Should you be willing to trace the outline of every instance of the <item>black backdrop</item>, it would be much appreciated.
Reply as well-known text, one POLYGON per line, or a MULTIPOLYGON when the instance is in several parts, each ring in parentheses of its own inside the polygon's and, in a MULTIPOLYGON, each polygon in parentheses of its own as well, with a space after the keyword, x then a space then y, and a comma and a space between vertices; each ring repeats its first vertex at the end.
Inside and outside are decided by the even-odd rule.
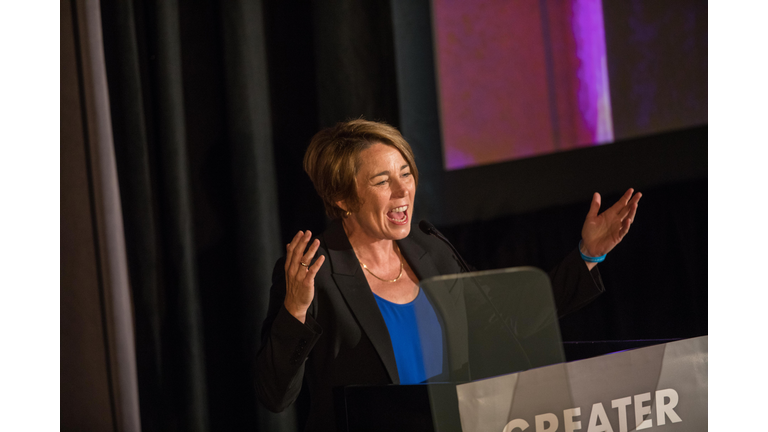
MULTIPOLYGON (((296 409, 278 416, 267 413, 257 403, 253 386, 253 366, 272 265, 297 229, 323 230, 326 222, 321 203, 301 167, 303 151, 316 130, 340 120, 362 116, 399 126, 413 147, 423 175, 417 201, 417 219, 430 218, 452 239, 468 260, 480 269, 529 264, 547 269, 576 245, 591 194, 567 186, 574 181, 565 170, 549 168, 557 161, 596 160, 593 170, 604 166, 611 175, 597 176, 605 204, 614 202, 626 187, 634 186, 645 192, 635 224, 626 240, 600 266, 608 292, 592 304, 561 321, 564 340, 591 340, 688 337, 707 334, 707 218, 706 127, 678 133, 683 158, 658 163, 663 151, 637 149, 637 157, 614 151, 578 151, 519 163, 534 164, 537 178, 498 188, 497 201, 514 200, 504 189, 525 190, 525 206, 499 206, 477 218, 450 218, 439 211, 461 204, 461 197, 441 191, 444 181, 458 178, 442 172, 427 1, 260 2, 247 0, 162 2, 120 0, 102 2, 103 27, 115 144, 135 312, 142 427, 146 430, 296 430, 303 422, 307 401, 301 398, 296 409), (572 191, 551 199, 550 188, 572 191)), ((469 172, 473 183, 461 185, 468 191, 500 187, 482 169, 469 172)), ((669 136, 645 137, 648 143, 669 141, 669 136)))

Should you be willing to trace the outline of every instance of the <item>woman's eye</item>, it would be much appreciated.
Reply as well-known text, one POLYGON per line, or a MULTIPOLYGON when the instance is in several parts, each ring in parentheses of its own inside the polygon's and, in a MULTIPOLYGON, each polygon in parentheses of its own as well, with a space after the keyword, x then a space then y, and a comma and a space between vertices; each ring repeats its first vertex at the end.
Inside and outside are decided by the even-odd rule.
POLYGON ((387 182, 386 181, 387 180, 382 181, 378 183, 374 184, 378 186, 379 185, 383 185, 387 182))
POLYGON ((407 177, 411 176, 411 173, 409 172, 407 172, 403 174, 403 177, 407 177))

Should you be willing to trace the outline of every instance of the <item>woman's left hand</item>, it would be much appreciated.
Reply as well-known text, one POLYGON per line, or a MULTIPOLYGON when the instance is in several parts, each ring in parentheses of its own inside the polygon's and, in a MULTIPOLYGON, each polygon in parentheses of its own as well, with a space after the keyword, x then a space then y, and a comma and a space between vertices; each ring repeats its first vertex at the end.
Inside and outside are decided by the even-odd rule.
POLYGON ((608 253, 619 243, 628 232, 636 213, 639 201, 642 195, 640 192, 633 195, 634 190, 630 188, 613 206, 598 215, 601 203, 601 197, 599 193, 594 194, 590 209, 582 229, 582 252, 588 256, 597 257, 608 253))

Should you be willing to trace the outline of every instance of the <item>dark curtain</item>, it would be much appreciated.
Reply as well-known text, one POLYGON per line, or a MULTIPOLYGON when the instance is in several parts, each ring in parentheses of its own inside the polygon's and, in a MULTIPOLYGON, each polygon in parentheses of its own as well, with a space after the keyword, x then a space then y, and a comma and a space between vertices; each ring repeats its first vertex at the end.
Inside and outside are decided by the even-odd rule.
POLYGON ((235 1, 216 3, 119 1, 103 3, 104 30, 114 132, 136 317, 140 397, 143 430, 222 430, 259 425, 270 430, 272 424, 283 423, 292 431, 291 412, 287 422, 262 413, 255 399, 252 368, 274 259, 280 254, 280 229, 277 210, 277 191, 270 122, 262 12, 259 3, 235 1))
MULTIPOLYGON (((300 163, 311 136, 320 128, 348 118, 382 120, 402 128, 426 171, 420 197, 429 216, 442 207, 442 169, 431 53, 428 2, 383 1, 283 2, 193 0, 183 1, 116 0, 102 2, 103 31, 114 138, 135 315, 137 359, 142 428, 146 431, 229 430, 300 430, 306 418, 308 402, 303 393, 292 409, 278 415, 266 412, 256 400, 253 368, 274 263, 298 229, 321 232, 326 224, 323 207, 300 163)), ((646 191, 636 223, 627 239, 600 267, 609 291, 600 300, 562 322, 565 340, 693 336, 706 333, 706 179, 697 182, 660 185, 646 191)), ((575 246, 590 202, 583 203, 441 228, 478 269, 532 264, 547 269, 575 246)), ((617 190, 608 178, 606 188, 617 190)), ((605 204, 619 197, 608 195, 605 204)))
POLYGON ((357 116, 398 124, 392 29, 388 1, 361 2, 347 1, 324 5, 309 2, 211 1, 169 2, 119 0, 102 2, 103 30, 118 171, 136 319, 136 339, 142 426, 144 430, 297 430, 305 420, 308 403, 305 396, 283 414, 271 414, 256 402, 253 367, 274 263, 297 229, 323 230, 326 223, 323 208, 301 166, 304 148, 319 127, 357 116))

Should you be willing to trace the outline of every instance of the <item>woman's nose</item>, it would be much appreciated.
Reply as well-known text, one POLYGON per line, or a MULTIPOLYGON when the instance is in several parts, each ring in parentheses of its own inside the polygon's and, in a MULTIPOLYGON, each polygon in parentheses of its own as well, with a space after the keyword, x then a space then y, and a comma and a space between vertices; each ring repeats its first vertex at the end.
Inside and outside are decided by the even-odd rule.
POLYGON ((406 186, 402 180, 399 179, 392 182, 392 195, 397 198, 403 197, 407 195, 408 191, 407 187, 406 186))

